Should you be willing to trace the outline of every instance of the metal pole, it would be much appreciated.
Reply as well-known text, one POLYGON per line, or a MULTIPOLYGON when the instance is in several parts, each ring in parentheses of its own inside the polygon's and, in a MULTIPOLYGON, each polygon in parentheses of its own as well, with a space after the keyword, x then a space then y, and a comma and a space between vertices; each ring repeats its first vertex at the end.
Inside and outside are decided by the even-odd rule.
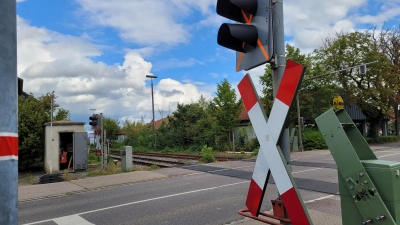
MULTIPOLYGON (((107 144, 103 142, 102 145, 103 145, 104 153, 104 162, 105 168, 108 168, 108 159, 107 161, 108 156, 107 147, 106 149, 107 144)), ((102 139, 106 140, 107 143, 107 141, 106 130, 102 131, 104 132, 104 138, 102 139)))
POLYGON ((296 102, 298 118, 298 133, 299 147, 301 152, 305 151, 304 150, 302 140, 302 126, 300 116, 299 98, 299 94, 297 92, 296 98, 296 102))
MULTIPOLYGON (((284 35, 283 4, 283 0, 272 0, 274 9, 276 13, 276 20, 273 22, 274 28, 276 31, 274 39, 274 50, 275 64, 273 68, 273 85, 274 99, 275 99, 279 86, 281 80, 286 66, 285 47, 284 35)), ((290 146, 289 129, 285 128, 279 141, 279 145, 287 163, 290 163, 290 146)), ((285 212, 285 218, 288 218, 287 212, 285 212)), ((289 223, 281 222, 284 224, 288 224, 289 223)))
POLYGON ((50 129, 50 171, 49 171, 51 175, 53 171, 52 170, 52 163, 53 155, 52 157, 53 149, 52 151, 53 137, 52 129, 53 119, 53 102, 54 96, 55 95, 51 94, 51 112, 50 116, 51 114, 50 129))
POLYGON ((101 121, 101 134, 100 132, 101 140, 101 148, 100 153, 101 151, 100 158, 100 165, 102 171, 104 168, 104 153, 103 148, 104 142, 103 138, 104 140, 103 135, 103 113, 100 113, 101 121))
POLYGON ((0 92, 1 90, 0 99, 1 104, 0 109, 0 175, 1 180, 0 185, 0 224, 14 225, 18 224, 18 103, 17 86, 18 82, 17 75, 17 57, 16 26, 16 0, 1 0, 0 5, 0 92))
MULTIPOLYGON (((274 99, 275 97, 286 65, 285 52, 284 30, 283 11, 283 0, 273 0, 273 7, 276 13, 276 19, 274 22, 274 30, 276 31, 274 39, 275 66, 274 64, 273 68, 273 85, 274 99)), ((279 142, 282 152, 285 158, 287 163, 290 163, 290 143, 289 132, 288 128, 285 128, 283 133, 279 142)))
POLYGON ((156 149, 156 138, 155 123, 154 105, 154 101, 153 86, 153 78, 151 78, 151 82, 152 98, 152 108, 153 124, 153 128, 154 144, 154 149, 156 149))

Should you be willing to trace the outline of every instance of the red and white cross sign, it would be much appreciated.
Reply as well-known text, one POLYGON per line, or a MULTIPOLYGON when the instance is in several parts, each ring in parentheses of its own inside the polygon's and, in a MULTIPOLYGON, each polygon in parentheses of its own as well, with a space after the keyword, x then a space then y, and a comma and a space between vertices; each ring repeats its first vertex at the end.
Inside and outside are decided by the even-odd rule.
POLYGON ((239 91, 260 145, 260 150, 256 162, 246 202, 248 209, 253 216, 258 216, 264 192, 266 188, 267 176, 270 170, 274 178, 275 183, 283 201, 292 224, 299 224, 303 225, 312 224, 311 220, 296 187, 290 171, 288 170, 286 161, 277 144, 281 135, 289 110, 291 104, 298 89, 305 70, 303 66, 292 61, 288 60, 268 121, 259 99, 256 91, 249 75, 247 73, 238 86, 239 91))

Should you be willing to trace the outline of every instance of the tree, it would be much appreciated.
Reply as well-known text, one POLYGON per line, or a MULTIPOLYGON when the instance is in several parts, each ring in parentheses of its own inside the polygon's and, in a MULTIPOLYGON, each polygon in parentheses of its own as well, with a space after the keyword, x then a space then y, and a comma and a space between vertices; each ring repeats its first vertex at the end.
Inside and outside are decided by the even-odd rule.
POLYGON ((117 133, 120 132, 121 129, 119 125, 121 123, 117 120, 119 119, 107 118, 109 117, 103 117, 102 120, 103 124, 103 128, 106 132, 107 138, 111 140, 116 140, 117 138, 117 133))
MULTIPOLYGON (((35 98, 32 93, 26 97, 19 96, 18 103, 18 131, 19 139, 18 137, 19 161, 19 170, 23 171, 43 168, 44 142, 45 141, 43 124, 50 121, 51 111, 51 92, 38 98, 35 98)), ((54 103, 53 110, 57 111, 54 117, 54 121, 65 120, 69 118, 69 111, 61 108, 60 109, 58 104, 54 103)))
POLYGON ((239 116, 243 108, 242 100, 240 99, 238 100, 235 90, 234 90, 226 79, 225 79, 218 84, 217 83, 217 88, 216 97, 213 98, 212 103, 209 108, 210 114, 217 119, 217 122, 220 130, 223 135, 221 139, 223 141, 229 141, 229 135, 233 128, 237 126, 240 120, 239 116))
POLYGON ((394 112, 395 118, 395 129, 396 135, 400 135, 400 110, 397 108, 400 103, 400 25, 397 26, 391 29, 387 29, 380 32, 378 38, 379 42, 379 46, 382 54, 386 56, 392 64, 390 70, 391 76, 393 80, 389 84, 391 89, 393 89, 392 95, 390 100, 390 104, 394 112))
MULTIPOLYGON (((331 102, 334 96, 339 94, 337 91, 337 85, 332 84, 330 75, 314 79, 308 79, 310 78, 325 73, 324 67, 315 59, 315 55, 311 54, 302 54, 299 49, 287 44, 286 47, 286 58, 294 61, 306 67, 306 73, 302 83, 298 92, 299 96, 301 112, 301 116, 308 120, 312 120, 324 112, 331 107, 331 102)), ((261 99, 268 116, 270 112, 273 104, 273 88, 272 71, 270 65, 266 64, 265 73, 260 78, 260 83, 263 87, 263 96, 261 99)), ((289 118, 292 124, 297 124, 297 113, 295 107, 291 107, 289 118)), ((292 104, 296 104, 295 100, 292 104)))
POLYGON ((375 38, 375 32, 370 30, 364 32, 342 33, 337 33, 335 37, 329 37, 325 39, 322 47, 317 51, 318 57, 327 67, 330 70, 336 71, 345 68, 356 67, 351 69, 339 71, 335 77, 335 82, 341 85, 341 92, 343 93, 345 104, 356 104, 367 117, 371 125, 369 136, 374 138, 377 137, 378 130, 383 120, 383 116, 390 110, 390 96, 394 95, 390 84, 393 80, 393 76, 390 72, 390 61, 380 51, 378 42, 375 38), (361 74, 357 66, 363 63, 377 61, 377 63, 368 65, 368 72, 365 74, 361 74))
POLYGON ((125 120, 121 129, 122 130, 126 132, 126 137, 124 141, 125 144, 134 147, 144 147, 148 149, 152 148, 154 144, 152 126, 149 125, 144 123, 144 116, 142 116, 140 121, 136 122, 136 121, 132 122, 128 120, 125 120))

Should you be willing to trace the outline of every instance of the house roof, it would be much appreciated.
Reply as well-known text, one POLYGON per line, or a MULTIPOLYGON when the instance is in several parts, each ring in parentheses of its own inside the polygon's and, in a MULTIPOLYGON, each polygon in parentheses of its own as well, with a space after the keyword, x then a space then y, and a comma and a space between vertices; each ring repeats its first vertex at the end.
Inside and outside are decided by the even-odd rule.
POLYGON ((239 118, 242 122, 243 121, 249 121, 250 119, 248 114, 246 110, 245 111, 244 107, 239 116, 239 118))
MULTIPOLYGON (((155 123, 155 128, 156 130, 159 129, 163 121, 164 123, 164 120, 167 124, 169 122, 168 117, 166 117, 159 120, 156 120, 155 123)), ((152 123, 151 121, 150 123, 152 123)))

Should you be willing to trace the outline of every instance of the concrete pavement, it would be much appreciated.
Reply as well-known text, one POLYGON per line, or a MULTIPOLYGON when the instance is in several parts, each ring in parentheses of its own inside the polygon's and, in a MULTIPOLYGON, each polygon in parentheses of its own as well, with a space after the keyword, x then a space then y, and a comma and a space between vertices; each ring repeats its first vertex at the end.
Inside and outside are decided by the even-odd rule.
POLYGON ((120 185, 138 182, 155 180, 167 178, 167 176, 156 172, 150 171, 137 171, 131 172, 118 174, 108 175, 93 177, 89 177, 82 179, 53 183, 32 185, 22 186, 18 187, 18 199, 20 202, 25 201, 29 201, 46 198, 61 196, 79 192, 99 189, 107 187, 120 185))

